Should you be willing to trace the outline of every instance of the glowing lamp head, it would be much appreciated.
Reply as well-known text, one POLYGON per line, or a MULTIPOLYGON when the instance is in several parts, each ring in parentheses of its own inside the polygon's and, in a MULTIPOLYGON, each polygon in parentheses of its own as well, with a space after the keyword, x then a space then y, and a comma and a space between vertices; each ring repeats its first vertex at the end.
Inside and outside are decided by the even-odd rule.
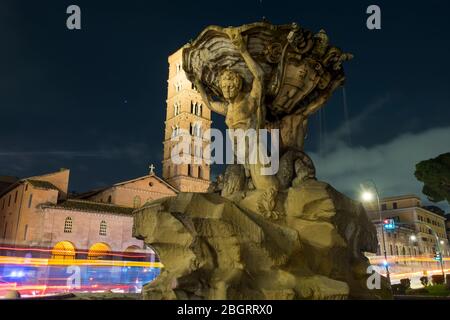
POLYGON ((440 240, 440 244, 443 245, 444 245, 444 241, 442 240, 440 240))
POLYGON ((417 239, 418 238, 414 235, 411 235, 410 238, 411 241, 416 241, 417 239))
POLYGON ((361 193, 361 198, 363 202, 370 202, 374 200, 374 194, 372 192, 368 191, 363 191, 362 195, 361 193))

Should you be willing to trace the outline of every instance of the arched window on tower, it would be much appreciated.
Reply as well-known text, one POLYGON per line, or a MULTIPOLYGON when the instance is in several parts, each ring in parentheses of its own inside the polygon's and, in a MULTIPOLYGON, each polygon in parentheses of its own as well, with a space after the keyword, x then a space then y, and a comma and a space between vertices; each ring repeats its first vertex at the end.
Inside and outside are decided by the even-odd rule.
POLYGON ((102 220, 100 224, 99 233, 99 235, 104 236, 108 235, 107 234, 107 225, 106 221, 102 220))
POLYGON ((175 104, 174 102, 174 116, 177 116, 180 112, 180 105, 177 101, 175 104))
POLYGON ((66 217, 64 225, 64 233, 72 233, 72 225, 73 227, 72 218, 70 217, 66 217))
POLYGON ((201 124, 197 123, 196 125, 195 136, 200 137, 201 137, 202 133, 201 124))
POLYGON ((173 129, 172 133, 172 137, 175 137, 179 135, 179 126, 178 124, 172 127, 172 131, 173 129))

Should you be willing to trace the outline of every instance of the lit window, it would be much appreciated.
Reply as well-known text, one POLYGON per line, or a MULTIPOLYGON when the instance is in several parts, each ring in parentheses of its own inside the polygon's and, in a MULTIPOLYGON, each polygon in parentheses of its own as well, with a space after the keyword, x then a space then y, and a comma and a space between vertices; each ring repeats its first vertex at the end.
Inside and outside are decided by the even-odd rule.
POLYGON ((108 235, 107 234, 107 226, 106 221, 102 220, 100 224, 99 235, 104 236, 108 235))
POLYGON ((72 221, 71 217, 67 217, 65 220, 64 229, 64 233, 72 233, 72 221))

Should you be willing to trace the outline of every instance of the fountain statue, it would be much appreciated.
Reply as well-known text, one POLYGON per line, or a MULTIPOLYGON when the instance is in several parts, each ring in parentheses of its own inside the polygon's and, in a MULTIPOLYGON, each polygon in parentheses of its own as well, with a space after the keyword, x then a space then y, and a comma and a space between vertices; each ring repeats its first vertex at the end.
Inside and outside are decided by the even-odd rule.
POLYGON ((183 49, 183 67, 189 80, 194 83, 208 109, 225 116, 227 128, 237 130, 266 130, 279 133, 279 171, 272 174, 262 173, 266 164, 262 161, 251 162, 247 151, 244 163, 227 165, 225 172, 211 187, 209 193, 180 193, 175 197, 152 201, 135 211, 134 234, 156 250, 164 267, 159 277, 143 289, 144 299, 368 299, 389 297, 388 283, 381 277, 380 286, 374 289, 367 284, 372 273, 368 272, 369 263, 363 252, 377 252, 376 231, 361 205, 340 193, 324 182, 317 181, 313 162, 304 151, 308 117, 324 105, 333 93, 345 80, 342 64, 354 57, 331 45, 324 29, 315 34, 294 23, 276 26, 265 21, 236 27, 209 26, 183 49))

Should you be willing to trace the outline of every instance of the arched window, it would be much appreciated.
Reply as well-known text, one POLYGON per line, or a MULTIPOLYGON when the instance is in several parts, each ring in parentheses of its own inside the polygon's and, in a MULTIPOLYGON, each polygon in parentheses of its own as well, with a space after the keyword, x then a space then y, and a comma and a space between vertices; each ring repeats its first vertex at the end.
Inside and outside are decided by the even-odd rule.
POLYGON ((88 260, 106 259, 112 258, 110 257, 111 249, 109 245, 105 243, 94 243, 90 248, 88 252, 88 260))
POLYGON ((112 197, 110 194, 108 197, 108 203, 112 203, 112 197))
POLYGON ((52 259, 68 259, 72 260, 75 259, 76 255, 76 250, 74 246, 71 242, 67 241, 63 241, 56 243, 52 250, 52 259))
POLYGON ((203 178, 203 171, 201 166, 199 166, 198 169, 198 176, 199 178, 203 178))
POLYGON ((172 126, 173 131, 172 133, 172 137, 175 137, 179 135, 179 126, 178 124, 176 125, 173 127, 172 126))
POLYGON ((133 207, 136 208, 140 207, 141 205, 141 200, 140 196, 135 196, 133 200, 133 207))
POLYGON ((99 233, 99 235, 104 236, 108 235, 107 234, 107 225, 106 221, 102 220, 100 224, 99 233))
POLYGON ((70 217, 66 217, 64 225, 64 233, 72 233, 72 218, 70 217))
POLYGON ((201 137, 201 130, 202 132, 201 128, 201 124, 197 123, 196 126, 196 130, 195 134, 197 137, 201 137))

